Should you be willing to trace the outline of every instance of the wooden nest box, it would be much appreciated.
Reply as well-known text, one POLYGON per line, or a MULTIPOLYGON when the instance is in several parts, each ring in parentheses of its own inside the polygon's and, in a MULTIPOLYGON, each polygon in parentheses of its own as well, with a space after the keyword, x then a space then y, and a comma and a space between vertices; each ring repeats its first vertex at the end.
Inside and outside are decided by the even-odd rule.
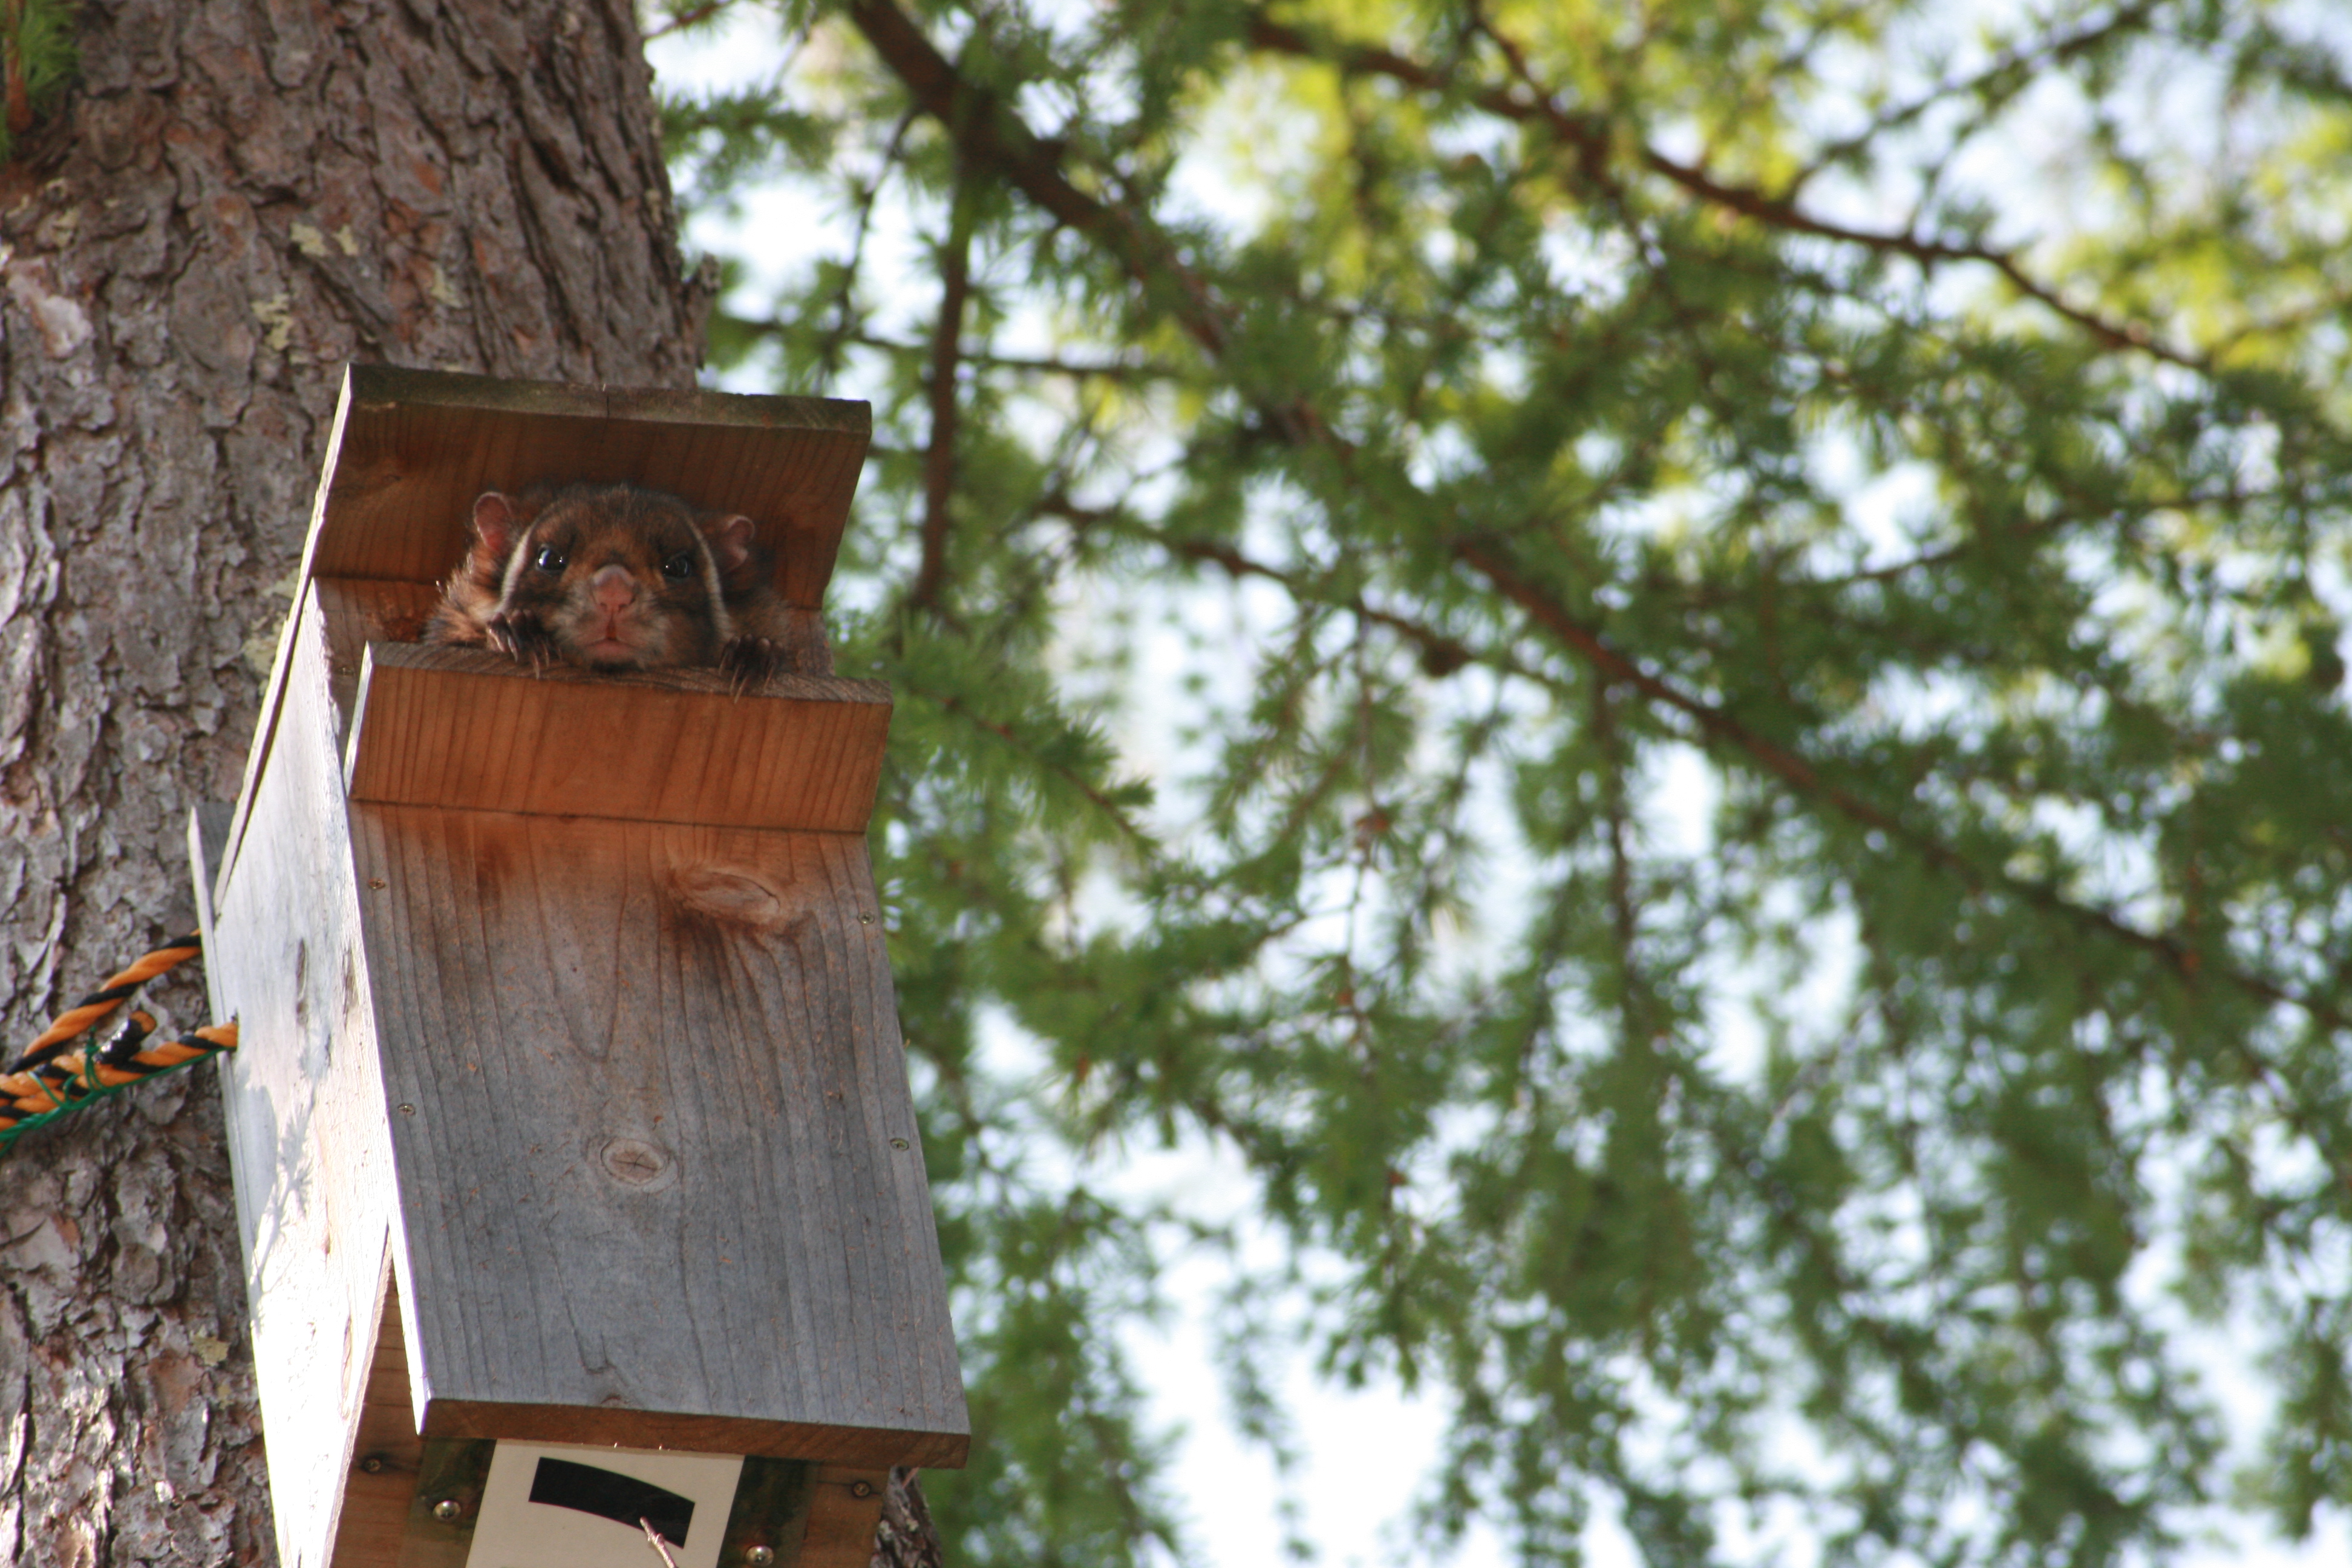
POLYGON ((889 720, 883 682, 786 674, 739 698, 713 670, 602 676, 415 641, 439 583, 463 555, 476 494, 571 479, 633 482, 756 520, 789 603, 819 606, 869 437, 865 404, 549 385, 360 367, 347 375, 292 607, 236 805, 200 809, 192 831, 213 1009, 242 1032, 223 1074, 279 1553, 287 1568, 653 1568, 649 1518, 682 1568, 866 1563, 888 1466, 962 1464, 969 1430, 866 835, 889 720))

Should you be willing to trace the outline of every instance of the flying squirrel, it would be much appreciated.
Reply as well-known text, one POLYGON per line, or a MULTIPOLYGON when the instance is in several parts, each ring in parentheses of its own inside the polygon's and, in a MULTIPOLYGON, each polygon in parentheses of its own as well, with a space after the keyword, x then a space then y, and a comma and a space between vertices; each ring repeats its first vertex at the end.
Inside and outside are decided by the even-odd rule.
POLYGON ((702 510, 675 495, 625 484, 575 483, 482 493, 472 505, 473 543, 446 582, 423 636, 430 643, 490 647, 539 668, 555 659, 601 672, 715 667, 743 690, 777 673, 830 674, 831 662, 817 616, 785 604, 772 586, 775 558, 746 515, 702 510))

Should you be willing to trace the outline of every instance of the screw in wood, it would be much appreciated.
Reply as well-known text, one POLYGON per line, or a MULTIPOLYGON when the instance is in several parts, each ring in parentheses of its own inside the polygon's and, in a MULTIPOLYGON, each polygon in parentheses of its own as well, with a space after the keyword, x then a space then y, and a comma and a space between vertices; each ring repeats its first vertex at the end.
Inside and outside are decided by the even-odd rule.
POLYGON ((773 1549, 764 1544, 757 1544, 749 1548, 745 1555, 745 1562, 751 1568, 768 1568, 776 1561, 773 1549))
POLYGON ((455 1521, 462 1512, 460 1505, 455 1499, 443 1499, 436 1502, 432 1509, 433 1515, 436 1520, 446 1522, 455 1521))
POLYGON ((405 1116, 413 1116, 415 1112, 415 1105, 408 1103, 404 1103, 398 1106, 399 1112, 405 1116))
POLYGON ((362 1472, 373 1475, 380 1473, 385 1468, 385 1461, 381 1455, 371 1454, 363 1458, 360 1462, 358 1467, 362 1472))
POLYGON ((895 1150, 904 1151, 909 1148, 909 1142, 907 1139, 895 1137, 889 1140, 890 1146, 895 1150))
POLYGON ((853 1483, 850 1489, 853 1496, 861 1499, 874 1496, 875 1489, 871 1483, 863 1480, 859 1480, 853 1483))

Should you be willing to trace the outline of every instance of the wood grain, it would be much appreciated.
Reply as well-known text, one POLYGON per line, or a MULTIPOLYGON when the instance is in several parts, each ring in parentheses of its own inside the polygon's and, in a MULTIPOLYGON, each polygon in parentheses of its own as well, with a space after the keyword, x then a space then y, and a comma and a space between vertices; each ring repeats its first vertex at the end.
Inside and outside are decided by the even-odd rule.
MULTIPOLYGON (((437 585, 467 552, 473 499, 487 489, 520 489, 538 481, 600 480, 635 483, 676 493, 699 506, 751 516, 759 540, 777 552, 776 587, 787 603, 813 615, 821 609, 870 437, 871 410, 864 402, 573 384, 354 364, 344 374, 297 580, 306 599, 319 576, 437 585)), ((227 878, 243 846, 246 819, 279 720, 291 644, 279 638, 218 880, 227 878)))
POLYGON ((366 648, 346 775, 352 801, 862 834, 870 817, 890 720, 889 689, 881 681, 782 675, 739 698, 714 671, 677 670, 609 677, 562 666, 538 671, 498 654, 470 648, 373 643, 366 648))
POLYGON ((752 1552, 763 1547, 772 1554, 773 1568, 795 1568, 820 1467, 809 1463, 751 1456, 745 1461, 717 1561, 725 1568, 747 1563, 752 1552))
POLYGON ((775 586, 789 603, 816 608, 829 581, 871 431, 870 409, 863 402, 651 389, 625 389, 508 380, 382 366, 352 366, 347 375, 318 524, 309 543, 304 574, 436 582, 464 554, 473 499, 486 489, 518 489, 538 481, 625 481, 676 493, 701 507, 747 514, 779 558, 775 586))
POLYGON ((812 1480, 806 1562, 848 1562, 869 1542, 887 1466, 961 1464, 969 1429, 865 842, 890 715, 882 683, 788 675, 740 696, 707 670, 611 677, 409 643, 464 542, 466 507, 478 489, 581 477, 648 483, 773 524, 785 595, 814 613, 866 439, 864 405, 483 382, 422 373, 355 371, 347 381, 301 580, 234 816, 205 812, 190 824, 216 1016, 240 1018, 244 1043, 223 1078, 282 1561, 291 1568, 457 1563, 468 1530, 432 1520, 418 1477, 483 1458, 489 1437, 680 1448, 853 1466, 866 1481, 812 1480))
POLYGON ((435 1441, 423 1444, 420 1468, 396 1558, 366 1564, 364 1568, 471 1568, 471 1551, 485 1486, 495 1454, 495 1445, 487 1441, 435 1441), (435 1516, 436 1504, 445 1501, 457 1504, 456 1518, 445 1521, 435 1516))
MULTIPOLYGON (((186 842, 199 931, 208 950, 214 936, 213 887, 215 875, 226 851, 228 835, 234 819, 234 806, 226 803, 200 802, 190 808, 186 842)), ((212 973, 208 965, 205 972, 213 1021, 225 1021, 231 1016, 218 1007, 216 992, 212 992, 212 973)))
POLYGON ((425 1451, 413 1412, 408 1366, 394 1277, 387 1268, 377 1336, 367 1375, 329 1568, 388 1568, 396 1562, 413 1507, 425 1451))
POLYGON ((439 599, 438 589, 430 584, 354 578, 320 578, 311 584, 324 618, 329 660, 330 686, 339 721, 339 734, 348 737, 367 647, 370 642, 416 643, 439 599))
POLYGON ((698 1447, 870 1464, 961 1464, 969 1431, 871 873, 862 837, 354 803, 352 816, 378 1026, 393 1117, 403 1272, 426 1433, 698 1447))
POLYGON ((829 1466, 818 1470, 796 1568, 863 1568, 873 1557, 876 1533, 884 1504, 887 1469, 867 1470, 829 1466))
POLYGON ((250 805, 242 855, 213 904, 205 962, 216 1016, 239 1020, 240 1047, 223 1060, 221 1079, 229 1145, 280 1559, 289 1568, 324 1568, 376 1342, 393 1211, 391 1158, 347 820, 340 788, 336 724, 329 687, 325 617, 309 595, 297 616, 277 739, 250 805))

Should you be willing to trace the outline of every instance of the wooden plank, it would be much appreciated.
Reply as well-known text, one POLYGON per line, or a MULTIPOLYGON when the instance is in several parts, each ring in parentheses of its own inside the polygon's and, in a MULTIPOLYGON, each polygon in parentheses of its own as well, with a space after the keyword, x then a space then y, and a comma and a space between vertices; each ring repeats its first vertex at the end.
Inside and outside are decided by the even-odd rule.
POLYGON ((324 619, 329 657, 330 686, 342 736, 348 736, 362 670, 366 646, 371 642, 416 644, 440 595, 433 584, 373 579, 322 578, 314 580, 311 591, 317 595, 324 619))
POLYGON ((800 1551, 793 1568, 866 1568, 874 1552, 876 1536, 885 1500, 887 1469, 867 1470, 829 1466, 819 1468, 800 1551))
MULTIPOLYGON (((407 1363, 396 1300, 396 1283, 387 1275, 384 1304, 330 1568, 395 1568, 414 1515, 430 1512, 416 1507, 427 1442, 415 1430, 407 1363)), ((863 1568, 873 1545, 874 1518, 864 1518, 870 1498, 876 1510, 887 1472, 852 1470, 787 1459, 753 1458, 744 1465, 716 1561, 723 1564, 740 1564, 753 1546, 768 1546, 780 1568, 839 1563, 842 1568, 863 1568), (824 1504, 814 1511, 814 1550, 801 1544, 813 1521, 812 1502, 824 1504)), ((469 1543, 457 1555, 461 1561, 473 1549, 469 1543)), ((691 1446, 689 1451, 729 1451, 691 1446)), ((593 1463, 598 1448, 583 1456, 593 1463)))
MULTIPOLYGON (((191 807, 187 841, 193 886, 201 927, 208 933, 212 917, 212 871, 218 868, 235 811, 229 803, 201 802, 191 807)), ((215 1014, 215 1022, 226 1021, 215 1014)))
POLYGON ((258 713, 255 736, 247 755, 226 846, 214 873, 214 896, 218 899, 231 874, 241 847, 263 770, 274 747, 291 658, 309 592, 310 563, 326 514, 332 477, 351 411, 350 378, 348 374, 325 443, 326 455, 313 502, 301 567, 298 571, 295 601, 280 631, 258 713))
POLYGON ((472 500, 486 489, 518 490, 534 482, 625 481, 668 491, 702 507, 747 514, 779 558, 776 587, 791 604, 820 606, 870 437, 871 411, 864 402, 532 383, 385 366, 352 366, 346 374, 341 438, 333 454, 321 525, 310 542, 305 574, 437 582, 459 561, 468 542, 472 500))
POLYGON ((397 1300, 397 1282, 387 1266, 376 1341, 369 1368, 329 1568, 389 1568, 397 1562, 425 1460, 425 1442, 416 1431, 406 1353, 397 1300))
POLYGON ((870 868, 861 837, 357 804, 351 808, 394 1142, 402 1226, 402 1284, 427 1436, 480 1436, 707 1449, 870 1464, 961 1464, 969 1429, 870 868))
POLYGON ((241 848, 268 758, 274 748, 284 701, 284 694, 298 629, 301 626, 311 594, 307 584, 301 586, 281 630, 269 679, 265 689, 253 743, 249 749, 225 847, 214 872, 213 898, 222 898, 241 848))
POLYGON ((624 818, 676 823, 862 833, 870 818, 890 721, 889 688, 880 681, 783 675, 739 698, 713 670, 676 670, 614 676, 555 666, 541 671, 483 649, 376 643, 367 646, 347 773, 352 801, 624 818))
POLYGON ((215 898, 205 961, 217 1015, 239 1019, 240 1048, 223 1059, 221 1078, 280 1558, 288 1568, 324 1568, 373 1355, 393 1210, 391 1157, 338 757, 323 616, 314 597, 306 595, 290 648, 277 739, 252 799, 244 848, 215 898))
MULTIPOLYGON (((820 1467, 803 1462, 755 1457, 746 1459, 718 1559, 727 1568, 750 1563, 752 1553, 764 1547, 774 1568, 793 1568, 805 1531, 820 1467)), ((857 1568, 866 1568, 863 1559, 857 1568)))
POLYGON ((383 1568, 471 1568, 470 1553, 488 1471, 494 1460, 495 1445, 486 1441, 428 1441, 424 1445, 419 1477, 411 1500, 408 1519, 400 1540, 398 1556, 383 1568), (443 1504, 453 1505, 450 1518, 441 1518, 437 1509, 443 1504))
MULTIPOLYGON (((200 802, 191 808, 187 837, 192 883, 200 934, 207 954, 214 951, 215 930, 214 889, 235 817, 235 806, 223 803, 200 802)), ((225 1023, 234 1016, 222 1005, 216 964, 207 963, 204 966, 211 1023, 225 1023)))
MULTIPOLYGON (((356 364, 345 372, 299 575, 305 587, 317 575, 438 584, 458 563, 469 543, 471 502, 483 490, 580 479, 623 481, 669 490, 702 506, 751 515, 760 539, 777 552, 776 587, 790 604, 813 612, 821 607, 870 436, 871 410, 864 402, 561 384, 356 364)), ((215 894, 240 854, 257 783, 278 725, 290 639, 281 635, 223 861, 215 873, 215 894)))

